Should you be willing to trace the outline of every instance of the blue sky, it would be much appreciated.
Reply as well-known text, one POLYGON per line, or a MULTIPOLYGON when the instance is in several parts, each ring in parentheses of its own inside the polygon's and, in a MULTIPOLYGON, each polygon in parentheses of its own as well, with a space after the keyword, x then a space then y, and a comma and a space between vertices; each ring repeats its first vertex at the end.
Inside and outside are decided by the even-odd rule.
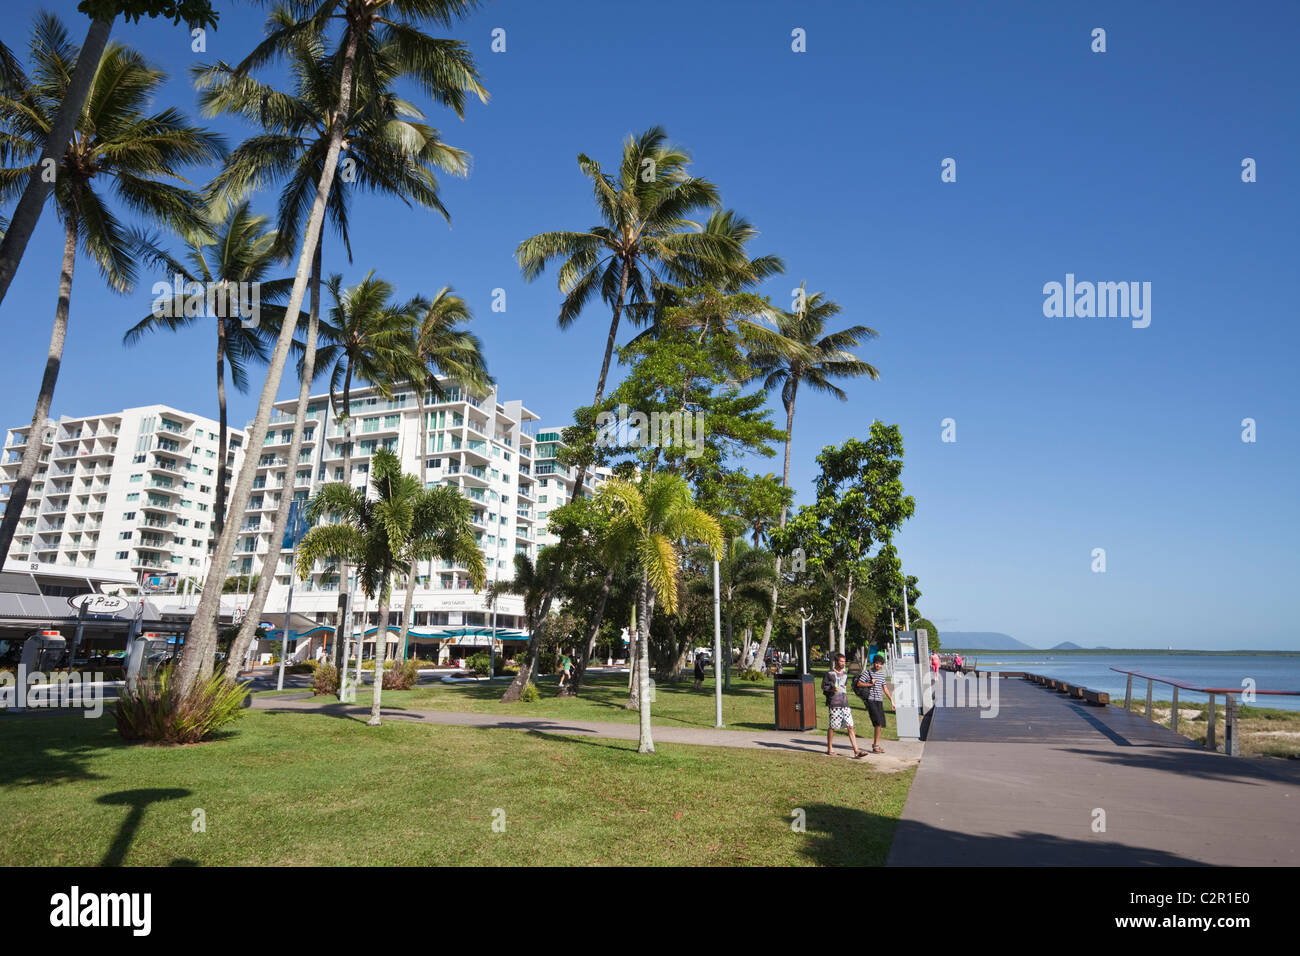
MULTIPOLYGON (((596 305, 567 333, 557 331, 555 273, 525 285, 512 258, 518 241, 541 230, 591 225, 590 194, 574 158, 583 151, 613 166, 623 137, 659 123, 694 156, 694 167, 763 232, 750 249, 782 255, 789 271, 762 290, 785 307, 800 280, 843 305, 842 323, 871 325, 881 336, 860 352, 883 377, 847 385, 848 403, 802 392, 797 410, 792 482, 806 501, 820 447, 864 432, 874 418, 901 425, 907 450, 903 479, 918 508, 896 540, 907 571, 920 577, 923 610, 944 630, 1001 630, 1031 644, 1300 649, 1294 618, 1297 436, 1297 188, 1299 74, 1292 56, 1300 9, 1295 3, 996 3, 665 2, 655 5, 493 2, 451 32, 473 48, 492 101, 471 106, 464 121, 430 108, 430 121, 475 158, 469 178, 443 180, 453 225, 394 203, 359 196, 353 211, 354 264, 327 238, 325 266, 353 283, 373 268, 408 296, 450 284, 469 300, 504 397, 520 398, 554 424, 591 397, 608 322, 596 305), (1043 286, 1070 273, 1081 280, 1151 282, 1151 326, 1139 330, 1122 318, 1045 318, 1043 286), (1258 182, 1241 182, 1242 158, 1257 160, 1258 182), (940 162, 956 159, 957 182, 940 182, 940 162), (490 311, 492 289, 506 289, 507 312, 490 311), (506 53, 489 51, 495 27, 506 29, 506 53), (792 29, 806 30, 807 53, 791 51, 792 29), (1257 421, 1257 442, 1240 440, 1245 417, 1257 421), (1096 27, 1106 29, 1106 53, 1090 51, 1096 27), (956 442, 941 442, 943 419, 956 420, 956 442), (1093 548, 1105 548, 1106 572, 1093 573, 1093 548)), ((147 283, 128 296, 111 295, 83 259, 74 287, 68 345, 54 413, 79 415, 156 401, 214 415, 215 395, 207 329, 123 348, 121 333, 149 308, 147 283)), ((46 214, 3 308, 6 348, 0 418, 6 426, 28 422, 53 316, 61 242, 53 216, 46 214)), ((240 58, 260 36, 261 8, 216 0, 222 24, 196 55, 183 28, 152 22, 114 30, 172 76, 159 101, 196 111, 185 70, 196 61, 240 58)), ((3 40, 20 50, 37 3, 9 2, 3 40)), ((65 0, 46 4, 82 35, 84 18, 65 0)), ((255 395, 232 397, 232 423, 252 417, 255 395)), ((248 130, 215 120, 234 144, 248 130)), ((780 454, 757 469, 780 471, 780 454)))

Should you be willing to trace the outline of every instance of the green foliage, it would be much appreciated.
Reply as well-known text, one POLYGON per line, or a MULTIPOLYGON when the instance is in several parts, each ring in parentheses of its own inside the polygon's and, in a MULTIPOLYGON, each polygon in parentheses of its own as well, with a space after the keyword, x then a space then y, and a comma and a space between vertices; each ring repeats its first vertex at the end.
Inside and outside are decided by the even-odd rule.
POLYGON ((912 620, 912 625, 914 629, 924 629, 927 631, 928 641, 930 651, 936 651, 941 650, 941 646, 939 633, 933 623, 925 618, 916 618, 912 620))
POLYGON ((466 659, 467 669, 478 676, 487 676, 491 665, 489 654, 486 652, 478 652, 466 659))
POLYGON ((738 677, 742 680, 752 682, 762 682, 766 680, 766 676, 762 671, 751 668, 740 672, 738 677))
POLYGON ((528 682, 520 692, 519 701, 525 703, 534 703, 541 700, 541 694, 535 683, 528 682))
POLYGON ((81 0, 76 9, 93 19, 110 22, 119 14, 128 22, 136 22, 143 17, 155 18, 160 17, 170 18, 174 26, 183 21, 192 28, 210 26, 216 28, 219 14, 213 10, 209 0, 81 0))
POLYGON ((407 690, 414 686, 418 677, 419 663, 412 659, 407 659, 385 669, 383 676, 383 690, 407 690))
POLYGON ((249 685, 235 682, 219 671, 206 681, 195 685, 190 692, 181 694, 176 686, 171 665, 161 668, 154 682, 139 681, 134 691, 124 689, 113 710, 117 731, 126 741, 174 744, 190 744, 206 739, 219 728, 241 716, 249 685))
POLYGON ((558 668, 558 658, 556 654, 553 650, 541 650, 538 655, 538 659, 537 672, 543 674, 551 674, 556 672, 558 668))
POLYGON ((313 681, 313 694, 318 696, 323 695, 337 695, 339 687, 339 672, 332 663, 327 661, 316 669, 313 681))

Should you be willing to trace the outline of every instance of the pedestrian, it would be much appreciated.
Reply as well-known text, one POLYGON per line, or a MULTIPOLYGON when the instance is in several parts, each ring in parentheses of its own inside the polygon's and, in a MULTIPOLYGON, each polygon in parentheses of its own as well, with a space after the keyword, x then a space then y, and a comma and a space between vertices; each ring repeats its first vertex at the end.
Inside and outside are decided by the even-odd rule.
POLYGON ((883 701, 886 696, 897 713, 897 707, 887 684, 884 670, 885 656, 878 652, 869 668, 864 670, 855 681, 855 690, 864 701, 874 729, 872 753, 885 753, 880 744, 880 736, 885 723, 883 701))
POLYGON ((697 653, 694 663, 694 690, 700 690, 704 681, 705 671, 702 653, 697 653))
POLYGON ((933 651, 930 656, 930 669, 933 674, 937 674, 940 668, 940 658, 937 651, 933 651))
POLYGON ((960 654, 954 654, 954 663, 957 673, 962 673, 963 665, 963 660, 960 654))
POLYGON ((567 680, 571 679, 573 665, 569 655, 563 654, 561 661, 561 674, 559 682, 559 687, 564 687, 567 680))
POLYGON ((848 674, 845 668, 845 656, 841 653, 836 653, 833 659, 834 663, 823 679, 822 688, 830 717, 827 734, 827 755, 834 755, 834 731, 842 729, 847 729, 854 759, 866 755, 857 746, 852 715, 847 695, 848 674))

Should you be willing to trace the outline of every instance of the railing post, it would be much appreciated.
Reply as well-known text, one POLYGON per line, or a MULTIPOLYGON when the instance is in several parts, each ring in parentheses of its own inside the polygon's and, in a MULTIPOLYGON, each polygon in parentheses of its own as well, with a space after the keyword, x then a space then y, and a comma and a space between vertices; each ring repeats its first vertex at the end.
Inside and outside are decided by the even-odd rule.
POLYGON ((1239 756, 1239 739, 1237 719, 1237 704, 1235 696, 1228 693, 1225 697, 1225 754, 1232 756, 1239 756))
POLYGON ((1172 685, 1171 726, 1172 731, 1177 733, 1178 721, 1178 691, 1179 689, 1177 685, 1172 685))
POLYGON ((1216 715, 1215 694, 1209 694, 1209 709, 1207 725, 1207 739, 1206 737, 1207 748, 1213 751, 1216 750, 1216 715))
POLYGON ((1126 686, 1124 707, 1126 711, 1131 710, 1132 688, 1132 674, 1128 674, 1126 682, 1126 686))
POLYGON ((1152 681, 1149 677, 1147 680, 1146 699, 1146 711, 1145 715, 1148 720, 1150 720, 1152 716, 1152 681))

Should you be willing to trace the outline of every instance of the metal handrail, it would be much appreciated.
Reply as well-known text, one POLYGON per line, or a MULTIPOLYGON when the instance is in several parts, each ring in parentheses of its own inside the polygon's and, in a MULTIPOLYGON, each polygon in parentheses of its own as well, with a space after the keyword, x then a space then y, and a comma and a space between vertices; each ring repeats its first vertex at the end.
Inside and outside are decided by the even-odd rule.
MULTIPOLYGON (((1239 735, 1238 731, 1237 696, 1245 692, 1245 688, 1222 688, 1198 686, 1186 681, 1113 666, 1110 670, 1127 675, 1124 707, 1125 711, 1131 711, 1133 677, 1147 680, 1145 717, 1150 720, 1152 708, 1152 687, 1154 683, 1169 684, 1173 689, 1170 723, 1171 728, 1176 734, 1178 726, 1178 691, 1181 689, 1208 695, 1209 710, 1206 739, 1206 749, 1217 750, 1215 735, 1216 727, 1216 715, 1215 696, 1222 693, 1225 699, 1225 731, 1224 735, 1225 753, 1234 756, 1239 755, 1239 735)), ((1253 689, 1254 695, 1300 696, 1300 691, 1253 689)))

